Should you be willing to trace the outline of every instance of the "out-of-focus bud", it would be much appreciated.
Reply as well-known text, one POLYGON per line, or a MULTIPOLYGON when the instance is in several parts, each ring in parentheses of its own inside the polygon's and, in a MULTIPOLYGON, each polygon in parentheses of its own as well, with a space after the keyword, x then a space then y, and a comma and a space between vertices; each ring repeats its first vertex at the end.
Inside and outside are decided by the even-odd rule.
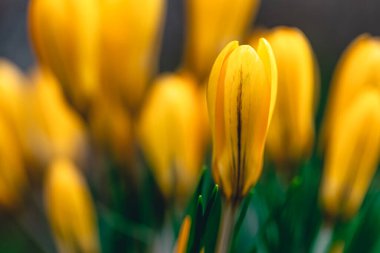
POLYGON ((103 96, 97 100, 90 115, 89 120, 90 131, 93 139, 97 144, 99 149, 111 157, 122 166, 131 165, 134 153, 133 148, 132 127, 132 123, 127 111, 123 108, 122 104, 115 100, 108 99, 107 97, 103 96))
POLYGON ((29 28, 33 46, 40 64, 44 68, 50 69, 58 79, 71 104, 82 113, 86 113, 94 96, 98 92, 99 86, 98 66, 99 10, 98 1, 90 0, 31 0, 29 8, 29 28))
POLYGON ((181 226, 177 241, 177 244, 174 250, 174 253, 185 253, 187 252, 187 248, 188 240, 190 235, 191 223, 191 218, 188 214, 183 221, 182 225, 181 226))
POLYGON ((372 88, 362 92, 360 96, 353 102, 351 106, 344 111, 341 117, 335 120, 330 138, 326 144, 326 154, 323 178, 321 188, 321 201, 327 215, 333 218, 342 217, 347 219, 353 217, 361 205, 376 169, 378 163, 380 151, 380 92, 372 88))
POLYGON ((13 208, 17 206, 20 202, 22 198, 22 194, 27 182, 23 161, 22 151, 15 138, 14 131, 13 133, 12 128, 4 118, 0 116, 0 156, 2 157, 0 160, 0 206, 7 208, 13 208))
POLYGON ((23 111, 25 105, 25 101, 23 96, 26 83, 25 77, 14 64, 4 59, 0 59, 0 112, 1 116, 7 123, 11 128, 12 133, 15 137, 14 141, 18 143, 23 148, 23 134, 24 130, 23 111))
POLYGON ((280 27, 270 31, 263 32, 266 38, 272 47, 276 60, 278 71, 278 90, 276 104, 271 124, 269 129, 266 146, 271 158, 275 160, 279 167, 298 164, 310 154, 313 145, 314 137, 314 117, 316 102, 315 92, 318 85, 316 75, 318 75, 313 53, 312 49, 305 35, 299 30, 295 28, 280 27))
POLYGON ((27 143, 27 148, 26 152, 30 163, 39 168, 46 168, 52 161, 58 157, 64 157, 82 164, 85 158, 86 144, 86 137, 83 123, 78 114, 68 106, 64 98, 60 87, 53 75, 45 71, 37 71, 33 77, 33 84, 29 85, 26 95, 29 104, 25 110, 25 123, 27 143))
POLYGON ((139 125, 139 135, 141 144, 144 152, 153 169, 153 173, 162 192, 169 200, 175 198, 176 202, 182 204, 186 201, 194 189, 198 179, 203 159, 205 147, 205 125, 203 113, 204 108, 203 94, 193 79, 187 76, 182 76, 175 74, 160 76, 154 84, 145 104, 143 108, 139 125))
POLYGON ((45 204, 48 217, 59 252, 63 253, 72 252, 100 252, 96 216, 94 207, 91 196, 86 184, 85 180, 74 165, 69 160, 59 159, 54 161, 49 169, 49 173, 47 177, 44 192, 45 204))
POLYGON ((110 90, 115 94, 121 96, 133 114, 140 104, 147 84, 156 70, 161 36, 163 28, 166 0, 101 0, 101 42, 100 46, 101 68, 101 81, 104 85, 106 90, 110 90))
POLYGON ((369 87, 376 87, 376 89, 380 90, 380 39, 377 37, 372 37, 366 33, 356 38, 346 50, 338 64, 337 70, 335 72, 331 86, 327 103, 324 122, 322 130, 322 145, 331 141, 329 139, 336 120, 348 106, 361 92, 369 87))
POLYGON ((260 0, 239 0, 235 1, 227 0, 186 0, 186 27, 185 62, 185 66, 190 72, 195 73, 198 79, 202 80, 206 79, 211 69, 213 62, 219 53, 227 43, 233 40, 240 40, 255 15, 259 5, 260 0))
POLYGON ((209 115, 213 139, 213 160, 212 169, 215 182, 220 185, 228 201, 238 201, 245 196, 258 179, 262 169, 264 147, 267 133, 274 108, 276 98, 277 80, 277 72, 275 60, 271 47, 265 39, 260 39, 257 51, 250 46, 246 45, 241 46, 235 41, 228 44, 218 56, 211 71, 207 94, 209 115))

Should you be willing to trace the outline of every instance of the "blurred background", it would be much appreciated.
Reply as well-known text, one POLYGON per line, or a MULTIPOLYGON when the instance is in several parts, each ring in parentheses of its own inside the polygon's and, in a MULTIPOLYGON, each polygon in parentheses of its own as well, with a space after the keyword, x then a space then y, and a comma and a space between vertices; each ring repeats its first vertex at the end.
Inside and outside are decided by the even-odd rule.
MULTIPOLYGON (((325 0, 289 0, 285 1, 279 0, 263 0, 256 19, 253 25, 271 27, 279 25, 295 26, 301 29, 308 37, 317 56, 320 66, 323 70, 322 75, 324 79, 328 77, 339 56, 347 45, 359 34, 366 32, 376 35, 380 35, 380 18, 378 14, 380 9, 380 2, 375 0, 337 0, 333 1, 325 0)), ((29 44, 26 20, 26 15, 28 0, 0 0, 0 56, 8 58, 25 70, 34 64, 34 59, 29 44)), ((183 13, 183 0, 169 0, 163 44, 160 60, 160 71, 167 71, 176 69, 180 61, 184 34, 183 25, 184 20, 183 13)))
MULTIPOLYGON (((341 53, 354 38, 363 33, 369 33, 373 35, 380 35, 380 18, 378 14, 380 9, 380 1, 372 0, 337 0, 333 1, 325 0, 311 0, 307 1, 299 0, 263 0, 259 9, 257 17, 252 26, 264 26, 269 28, 280 25, 299 27, 308 37, 316 54, 321 71, 322 85, 322 95, 327 93, 327 87, 334 67, 341 53)), ((25 70, 32 66, 35 60, 30 48, 26 20, 28 0, 0 0, 0 57, 8 58, 25 70)), ((184 30, 183 0, 169 0, 160 61, 160 72, 175 70, 180 63, 182 55, 184 30)), ((325 105, 326 96, 321 96, 321 106, 325 105)), ((318 115, 318 120, 321 115, 321 109, 318 115)))

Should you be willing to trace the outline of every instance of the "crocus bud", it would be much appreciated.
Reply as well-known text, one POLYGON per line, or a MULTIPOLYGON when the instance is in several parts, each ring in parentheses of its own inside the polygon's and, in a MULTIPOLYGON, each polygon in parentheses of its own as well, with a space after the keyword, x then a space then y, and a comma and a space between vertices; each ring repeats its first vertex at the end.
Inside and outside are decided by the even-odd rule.
POLYGON ((77 168, 68 160, 63 159, 58 159, 53 162, 49 169, 49 173, 47 177, 44 192, 45 204, 48 218, 56 243, 59 253, 76 252, 100 252, 96 216, 93 202, 85 181, 77 168))
POLYGON ((362 92, 334 123, 330 138, 326 144, 326 153, 324 170, 321 188, 321 201, 327 215, 333 218, 339 217, 348 218, 352 218, 360 207, 362 203, 377 167, 380 151, 380 95, 379 91, 372 88, 362 92))
POLYGON ((277 80, 277 70, 273 52, 268 42, 264 39, 260 39, 257 51, 250 46, 246 45, 239 46, 238 42, 234 41, 228 44, 221 52, 217 58, 211 71, 207 94, 209 115, 213 139, 213 156, 212 171, 215 182, 220 185, 227 200, 238 201, 245 196, 258 179, 262 171, 264 146, 268 129, 274 108, 276 98, 277 80))
POLYGON ((202 92, 191 78, 182 76, 175 74, 169 74, 159 77, 155 82, 143 108, 139 125, 139 129, 140 141, 144 152, 153 170, 153 173, 160 188, 163 194, 169 199, 175 198, 176 202, 180 204, 188 198, 195 188, 201 168, 204 154, 205 144, 205 126, 203 112, 205 110, 202 92))
POLYGON ((267 139, 266 147, 271 158, 275 160, 278 166, 287 166, 296 164, 308 157, 312 148, 314 137, 315 94, 318 80, 313 52, 308 40, 304 34, 296 28, 280 27, 270 31, 265 32, 265 37, 272 47, 276 60, 278 71, 278 88, 276 104, 272 120, 267 139))
POLYGON ((146 87, 156 70, 161 36, 162 35, 165 12, 166 0, 101 0, 101 24, 100 51, 101 81, 104 86, 104 90, 108 90, 123 98, 131 113, 134 113, 140 104, 146 87))
POLYGON ((14 135, 14 142, 17 142, 19 146, 24 147, 24 134, 25 130, 24 113, 25 101, 24 96, 24 92, 26 85, 26 79, 22 72, 14 64, 4 59, 0 59, 0 113, 1 115, 10 127, 13 135, 14 135))
POLYGON ((202 0, 186 0, 186 35, 184 63, 186 68, 196 75, 199 80, 206 79, 210 71, 214 60, 222 48, 229 42, 233 40, 239 40, 243 35, 255 15, 259 5, 260 0, 210 0, 206 1, 202 0))
POLYGON ((27 136, 27 151, 28 157, 33 165, 40 168, 46 168, 50 162, 58 157, 62 157, 70 159, 79 163, 84 162, 86 145, 86 140, 84 124, 79 116, 67 103, 62 93, 61 88, 57 81, 51 73, 41 70, 36 72, 32 78, 32 83, 29 87, 25 98, 28 102, 25 112, 24 118, 26 126, 27 136))
POLYGON ((98 72, 98 60, 97 49, 98 51, 99 18, 98 1, 90 0, 31 0, 29 8, 29 27, 32 44, 38 60, 42 68, 47 68, 51 70, 57 78, 62 86, 67 97, 74 107, 82 113, 86 113, 93 97, 97 93, 99 84, 97 70, 98 72))
POLYGON ((1 114, 0 121, 0 156, 2 157, 0 160, 0 207, 8 209, 16 207, 19 205, 22 199, 22 194, 27 182, 26 173, 24 167, 23 160, 22 151, 16 140, 12 127, 7 120, 4 119, 1 114))
POLYGON ((322 146, 323 144, 331 141, 328 140, 336 120, 345 109, 362 91, 370 87, 374 87, 380 91, 380 39, 377 37, 372 37, 367 34, 363 34, 351 43, 344 53, 338 64, 337 70, 335 71, 332 82, 326 107, 326 113, 323 126, 322 127, 322 146))

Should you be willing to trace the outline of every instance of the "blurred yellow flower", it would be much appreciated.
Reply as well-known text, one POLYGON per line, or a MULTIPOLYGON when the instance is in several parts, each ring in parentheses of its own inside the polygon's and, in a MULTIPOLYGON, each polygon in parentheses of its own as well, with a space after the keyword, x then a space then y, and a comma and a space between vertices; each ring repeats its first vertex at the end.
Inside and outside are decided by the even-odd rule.
POLYGON ((373 37, 367 34, 363 34, 353 41, 344 53, 339 62, 332 81, 326 108, 322 131, 322 145, 329 142, 330 135, 336 121, 352 101, 364 90, 370 87, 374 87, 380 91, 380 39, 377 37, 373 37))
POLYGON ((210 0, 206 1, 202 0, 186 0, 185 6, 186 10, 186 24, 184 66, 193 73, 196 74, 197 78, 202 81, 208 77, 213 63, 218 54, 229 41, 242 39, 241 38, 255 15, 259 5, 260 0, 210 0))
POLYGON ((191 218, 188 214, 184 219, 182 224, 180 230, 177 241, 176 247, 174 251, 174 253, 186 253, 187 251, 187 247, 190 234, 191 224, 191 218))
POLYGON ((181 76, 177 74, 168 74, 159 77, 155 82, 144 106, 142 112, 139 127, 139 135, 141 144, 144 152, 153 169, 153 173, 162 192, 169 199, 175 198, 175 201, 184 203, 195 188, 202 165, 205 147, 205 131, 206 126, 204 120, 204 100, 203 93, 192 78, 188 76, 181 76))
POLYGON ((252 186, 257 182, 262 170, 264 146, 268 129, 274 108, 276 98, 277 80, 277 70, 273 52, 268 42, 264 39, 260 39, 257 51, 248 45, 239 46, 238 41, 230 42, 218 56, 211 71, 207 94, 209 115, 213 139, 213 159, 212 168, 214 180, 220 185, 227 200, 238 201, 245 196, 252 186))
POLYGON ((96 216, 94 207, 91 196, 86 184, 85 180, 74 165, 69 160, 59 159, 53 162, 49 169, 49 173, 46 179, 44 194, 46 210, 50 224, 58 249, 60 253, 83 252, 89 252, 93 253, 100 252, 96 216))
POLYGON ((2 157, 0 160, 0 206, 7 208, 13 208, 20 204, 23 196, 23 191, 27 183, 26 171, 25 171, 23 158, 22 151, 20 148, 10 125, 1 115, 0 118, 0 156, 2 157))
POLYGON ((146 87, 156 70, 161 36, 163 28, 163 24, 166 4, 166 0, 101 0, 101 26, 100 51, 101 81, 104 86, 106 91, 111 91, 114 95, 121 96, 132 113, 134 113, 140 104, 146 87))
POLYGON ((276 104, 270 128, 268 134, 266 146, 270 156, 277 162, 278 166, 290 166, 298 163, 310 155, 314 139, 314 117, 316 102, 316 98, 315 93, 318 86, 316 82, 318 80, 313 52, 309 42, 305 35, 299 30, 295 28, 283 27, 278 27, 273 30, 264 32, 265 37, 272 47, 276 60, 278 71, 278 90, 276 104))
POLYGON ((340 118, 334 122, 330 137, 326 145, 326 154, 323 178, 321 188, 321 201, 326 213, 333 218, 338 217, 349 218, 355 215, 361 205, 376 169, 379 160, 380 150, 380 92, 372 88, 362 92, 342 114, 340 118))
POLYGON ((10 130, 14 138, 14 142, 17 142, 20 147, 24 150, 25 141, 24 134, 25 130, 24 115, 24 109, 26 102, 24 98, 24 94, 27 81, 25 77, 15 65, 5 59, 0 59, 0 112, 1 116, 6 122, 10 126, 10 130))
POLYGON ((40 64, 44 68, 48 68, 56 75, 64 90, 69 100, 79 112, 86 116, 98 94, 105 91, 113 96, 122 98, 133 114, 141 102, 145 88, 156 68, 165 8, 165 0, 144 0, 140 1, 126 0, 83 0, 79 1, 67 0, 32 0, 29 9, 29 23, 33 46, 40 64))
POLYGON ((31 0, 29 8, 29 28, 32 40, 32 45, 36 53, 39 62, 42 67, 50 69, 57 77, 71 103, 82 113, 86 113, 93 97, 98 91, 99 86, 98 67, 99 14, 99 7, 97 1, 91 0, 31 0))
POLYGON ((50 162, 58 157, 62 157, 74 160, 79 163, 84 162, 86 147, 86 137, 84 125, 77 113, 69 107, 64 98, 60 87, 53 75, 46 71, 39 70, 35 72, 32 78, 32 84, 27 87, 27 92, 24 99, 27 100, 27 104, 24 117, 27 142, 27 152, 29 161, 39 168, 46 168, 50 162))

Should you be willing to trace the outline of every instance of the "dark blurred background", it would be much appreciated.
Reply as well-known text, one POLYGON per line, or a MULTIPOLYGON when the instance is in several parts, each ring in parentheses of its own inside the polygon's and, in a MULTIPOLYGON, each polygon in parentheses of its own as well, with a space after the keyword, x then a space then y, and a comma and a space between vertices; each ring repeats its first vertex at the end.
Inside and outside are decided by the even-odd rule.
MULTIPOLYGON (((306 0, 262 0, 260 8, 256 19, 252 26, 258 25, 269 27, 280 25, 294 26, 302 29, 310 40, 315 52, 321 69, 322 93, 322 100, 318 118, 321 117, 330 79, 336 63, 344 48, 358 35, 365 32, 375 35, 380 35, 380 1, 376 0, 306 0)), ((5 57, 13 61, 25 71, 34 64, 34 57, 29 46, 26 17, 28 0, 0 0, 0 57, 5 57)), ((163 44, 160 61, 160 71, 166 71, 175 70, 180 63, 183 45, 184 27, 184 5, 183 0, 168 0, 168 7, 163 44)))

